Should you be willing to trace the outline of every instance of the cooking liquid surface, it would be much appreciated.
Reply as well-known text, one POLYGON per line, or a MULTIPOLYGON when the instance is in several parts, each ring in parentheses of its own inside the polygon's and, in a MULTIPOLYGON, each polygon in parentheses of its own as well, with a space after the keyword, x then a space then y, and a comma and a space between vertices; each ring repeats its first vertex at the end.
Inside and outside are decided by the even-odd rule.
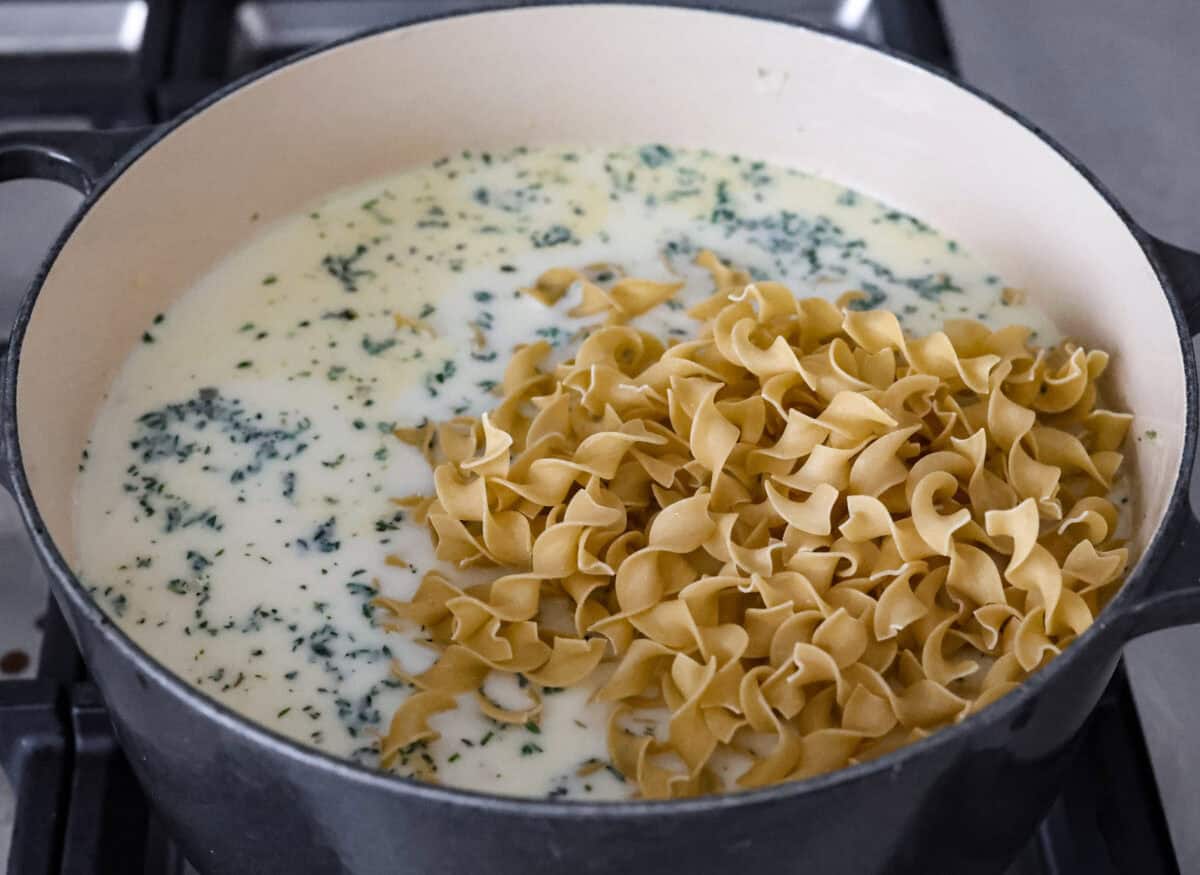
MULTIPOLYGON (((419 629, 390 633, 374 625, 373 595, 407 598, 427 569, 440 567, 456 581, 489 573, 454 569, 435 560, 428 532, 389 499, 432 491, 432 473, 419 453, 391 435, 394 428, 488 410, 514 345, 546 338, 566 358, 595 318, 569 318, 577 290, 552 309, 517 291, 552 266, 584 267, 603 286, 623 275, 687 283, 675 299, 632 322, 667 339, 695 334, 685 308, 714 292, 709 274, 691 263, 705 247, 758 278, 780 280, 799 295, 838 296, 852 288, 866 292, 865 305, 889 307, 913 334, 937 330, 946 318, 975 318, 995 327, 1017 322, 1033 327, 1038 344, 1058 339, 1051 323, 955 243, 914 218, 836 184, 760 161, 652 146, 617 150, 517 150, 509 154, 465 153, 328 197, 305 212, 271 226, 218 265, 150 326, 117 375, 81 459, 76 512, 81 577, 114 620, 161 662, 218 700, 286 736, 366 764, 378 763, 376 741, 410 688, 392 674, 393 661, 415 674, 434 662, 419 629)), ((399 773, 500 794, 598 799, 629 797, 634 787, 607 764, 606 706, 588 703, 589 689, 547 690, 539 723, 509 726, 484 716, 473 696, 429 721, 442 737, 404 753, 394 768, 399 773)), ((530 700, 520 685, 495 681, 484 692, 501 707, 520 708, 530 700)), ((729 762, 729 780, 745 765, 729 762)))

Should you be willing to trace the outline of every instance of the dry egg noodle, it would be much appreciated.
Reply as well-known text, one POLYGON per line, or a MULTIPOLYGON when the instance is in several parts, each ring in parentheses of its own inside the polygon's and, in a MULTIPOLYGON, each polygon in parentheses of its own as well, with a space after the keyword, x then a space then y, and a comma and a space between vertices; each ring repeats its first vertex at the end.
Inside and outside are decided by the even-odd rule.
MULTIPOLYGON (((1116 535, 1117 511, 1108 497, 1131 416, 1102 408, 1096 388, 1108 355, 1067 343, 1036 349, 1021 325, 995 330, 961 319, 926 337, 905 336, 895 314, 795 295, 777 282, 754 282, 704 251, 697 260, 712 273, 718 293, 690 311, 701 323, 694 339, 671 343, 623 323, 672 296, 674 285, 625 278, 606 290, 568 268, 548 271, 529 292, 550 305, 579 283, 583 300, 572 315, 605 316, 571 360, 550 367, 544 341, 518 348, 506 370, 500 402, 490 413, 400 433, 435 464, 436 496, 414 503, 430 528, 440 560, 501 570, 491 581, 467 586, 431 570, 411 599, 377 598, 397 629, 418 622, 439 654, 432 668, 408 678, 418 690, 397 709, 381 751, 385 765, 416 743, 438 738, 428 721, 496 673, 519 675, 535 692, 601 681, 595 698, 611 705, 607 742, 613 763, 648 799, 690 796, 723 789, 713 763, 731 753, 748 761, 736 785, 753 787, 807 777, 885 753, 962 718, 1005 694, 1085 631, 1121 581, 1129 554, 1116 535)), ((540 698, 526 709, 508 712, 489 702, 489 717, 510 723, 537 720, 540 698)))
MULTIPOLYGON (((558 383, 544 378, 604 323, 639 329, 672 343, 695 340, 700 320, 712 320, 729 301, 713 291, 770 278, 828 300, 850 288, 867 294, 854 308, 888 307, 912 337, 933 332, 954 316, 1031 327, 1030 341, 1052 347, 1061 336, 1051 320, 967 249, 914 217, 838 184, 750 158, 644 144, 620 149, 566 147, 457 154, 334 193, 263 229, 152 321, 114 378, 80 458, 76 515, 80 578, 114 622, 171 671, 238 713, 303 744, 377 768, 393 712, 415 690, 391 669, 421 676, 442 654, 434 632, 373 605, 378 595, 409 602, 428 571, 438 571, 461 590, 532 565, 530 556, 499 556, 506 565, 438 560, 421 506, 396 506, 392 497, 436 495, 435 464, 475 456, 486 443, 479 417, 510 395, 508 420, 518 455, 535 441, 521 431, 537 411, 530 400, 558 383), (541 387, 520 393, 524 379, 541 379, 541 387), (504 368, 522 347, 505 386, 504 368)), ((621 662, 602 631, 576 625, 575 608, 583 600, 588 625, 621 610, 609 579, 596 572, 596 593, 562 589, 570 575, 540 586, 535 619, 542 644, 593 637, 608 647, 596 668, 569 688, 498 670, 428 722, 441 739, 402 747, 387 764, 397 774, 521 797, 626 799, 638 791, 611 763, 605 728, 615 704, 594 699, 621 662)), ((756 384, 718 393, 713 405, 740 430, 737 444, 776 444, 786 424, 769 401, 795 407, 800 386, 781 379, 768 383, 761 435, 756 435, 757 400, 732 408, 724 402, 750 399, 756 384)), ((676 475, 693 450, 641 441, 620 462, 650 467, 657 490, 644 495, 657 506, 665 490, 686 493, 698 471, 676 475)), ((770 750, 778 735, 747 729, 716 749, 704 768, 725 787, 770 750)), ((587 410, 602 413, 607 396, 630 424, 629 379, 604 370, 572 376, 566 395, 588 391, 587 410)), ((481 483, 492 513, 484 546, 502 544, 509 509, 530 520, 530 540, 544 529, 536 504, 495 496, 495 474, 481 483)), ((771 488, 794 503, 809 497, 799 481, 838 459, 816 448, 771 488)), ((620 726, 670 742, 666 701, 621 715, 620 726)), ((651 395, 642 419, 676 432, 698 399, 682 395, 674 420, 651 395)), ((736 369, 703 350, 691 376, 714 382, 736 369)), ((569 459, 584 427, 576 421, 546 456, 569 459)), ((750 534, 741 527, 729 531, 734 544, 756 550, 781 532, 750 534)), ((484 522, 457 506, 444 508, 481 540, 484 522)), ((652 507, 626 507, 626 522, 647 534, 652 507)), ((870 494, 864 486, 833 482, 842 514, 847 494, 870 494)), ((478 482, 477 467, 444 471, 466 485, 478 482)), ((1021 445, 1031 458, 1046 460, 1044 435, 1036 452, 1032 434, 1021 445)), ((742 471, 746 449, 730 454, 725 473, 742 471)), ((1122 507, 1126 476, 1120 476, 1109 498, 1122 507)), ((715 597, 726 612, 741 596, 730 590, 715 597)), ((625 345, 612 352, 624 370, 634 366, 625 345)), ((682 771, 684 762, 656 752, 660 764, 682 771)), ((525 485, 530 473, 512 469, 506 479, 525 485)), ((667 357, 695 358, 684 344, 667 357)), ((922 439, 895 435, 897 449, 922 439)), ((620 553, 593 554, 611 567, 620 553)), ((606 354, 589 345, 590 365, 606 354)))

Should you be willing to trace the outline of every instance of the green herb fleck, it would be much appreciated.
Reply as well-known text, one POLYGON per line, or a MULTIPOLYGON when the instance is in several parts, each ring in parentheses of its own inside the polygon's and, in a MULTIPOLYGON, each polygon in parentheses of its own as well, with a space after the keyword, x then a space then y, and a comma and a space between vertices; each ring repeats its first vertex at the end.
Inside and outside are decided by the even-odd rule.
POLYGON ((429 372, 425 375, 424 382, 425 387, 430 397, 437 397, 440 393, 440 388, 457 373, 457 364, 452 360, 446 359, 439 370, 429 372))
POLYGON ((531 235, 531 240, 535 248, 547 248, 569 243, 578 242, 569 228, 560 224, 556 224, 541 232, 536 232, 531 235))
POLYGON ((865 311, 872 310, 883 304, 886 300, 886 294, 877 286, 869 282, 863 282, 861 287, 866 296, 852 300, 849 304, 847 308, 857 311, 865 311))
POLYGON ((534 333, 539 337, 546 339, 552 346, 557 347, 561 346, 566 340, 568 336, 566 332, 558 326, 548 326, 536 329, 534 333))
POLYGON ((397 345, 398 341, 396 338, 392 337, 379 340, 374 340, 368 335, 364 334, 361 341, 361 347, 369 356, 377 356, 389 349, 397 345))
POLYGON ((358 292, 358 281, 363 278, 375 277, 375 272, 371 270, 357 267, 357 262, 369 251, 365 245, 359 244, 349 255, 328 254, 322 259, 321 264, 328 274, 340 283, 344 291, 348 293, 358 292))
POLYGON ((604 767, 609 773, 621 783, 625 783, 626 779, 623 773, 620 772, 615 766, 610 763, 604 765, 604 767))
POLYGON ((379 211, 379 198, 372 198, 363 203, 360 207, 381 224, 390 225, 394 223, 392 218, 379 211))
MULTIPOLYGON (((341 541, 335 539, 336 531, 336 517, 332 517, 320 524, 312 535, 308 539, 298 538, 295 542, 303 549, 308 549, 310 545, 323 553, 332 553, 340 549, 341 541)), ((324 611, 324 603, 317 601, 314 605, 318 611, 324 611)))
POLYGON ((664 145, 660 144, 651 144, 641 148, 638 153, 639 157, 644 165, 651 168, 657 168, 673 160, 674 155, 671 149, 664 145))

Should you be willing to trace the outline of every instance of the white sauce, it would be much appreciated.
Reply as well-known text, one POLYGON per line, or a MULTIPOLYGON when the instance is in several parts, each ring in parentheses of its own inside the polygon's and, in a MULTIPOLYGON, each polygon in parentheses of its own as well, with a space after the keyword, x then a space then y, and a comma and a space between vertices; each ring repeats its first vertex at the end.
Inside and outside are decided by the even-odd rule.
MULTIPOLYGON (((369 764, 378 760, 373 743, 408 690, 390 675, 392 658, 415 674, 435 658, 413 635, 385 632, 371 623, 372 580, 389 596, 406 597, 434 561, 427 531, 405 520, 388 498, 433 490, 424 459, 390 434, 392 426, 487 410, 513 345, 546 336, 568 355, 571 335, 590 321, 567 318, 571 296, 552 310, 515 291, 547 268, 607 262, 634 276, 687 280, 677 299, 687 304, 712 294, 710 276, 690 263, 702 247, 804 295, 835 297, 857 287, 902 316, 907 329, 922 334, 957 316, 1031 325, 1043 343, 1056 339, 1047 317, 1027 306, 1003 304, 1001 282, 954 243, 909 216, 825 180, 743 159, 648 147, 615 151, 547 151, 458 156, 328 197, 307 212, 273 225, 217 266, 150 327, 113 382, 81 464, 77 504, 81 574, 105 609, 151 654, 216 699, 289 737, 369 764), (396 326, 396 313, 419 320, 434 333, 396 326), (388 554, 401 556, 410 568, 387 565, 388 554)), ((397 772, 430 776, 446 784, 516 795, 621 798, 633 788, 606 769, 578 777, 581 762, 607 762, 604 707, 587 703, 586 689, 548 694, 539 729, 495 725, 465 696, 459 709, 433 718, 443 738, 401 759, 397 772)), ((661 334, 691 335, 695 325, 681 309, 662 306, 635 323, 661 334)), ((519 706, 525 692, 488 686, 495 700, 519 706)))

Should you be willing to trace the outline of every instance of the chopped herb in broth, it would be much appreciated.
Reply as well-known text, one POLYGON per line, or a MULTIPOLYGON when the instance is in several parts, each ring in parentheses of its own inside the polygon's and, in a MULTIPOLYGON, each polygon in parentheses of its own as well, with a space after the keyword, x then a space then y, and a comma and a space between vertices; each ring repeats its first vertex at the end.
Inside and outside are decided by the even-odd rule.
MULTIPOLYGON (((260 234, 203 278, 167 312, 152 319, 116 378, 79 463, 78 534, 81 573, 102 605, 149 652, 208 694, 283 734, 366 764, 378 762, 377 740, 411 687, 392 667, 418 674, 435 659, 419 630, 405 635, 383 629, 372 601, 379 592, 408 595, 435 562, 426 529, 396 499, 431 490, 429 467, 395 432, 490 409, 514 346, 544 338, 561 358, 571 355, 590 319, 569 317, 577 289, 550 308, 520 292, 553 265, 573 265, 607 289, 626 275, 684 284, 671 300, 634 320, 661 337, 686 338, 696 329, 685 308, 713 293, 711 277, 692 260, 705 248, 755 277, 779 279, 799 294, 833 298, 852 288, 865 293, 855 307, 889 307, 917 334, 965 313, 995 325, 1019 322, 1035 327, 1042 343, 1057 336, 1047 318, 967 252, 918 219, 837 184, 761 161, 652 144, 619 150, 562 149, 465 152, 333 195, 293 217, 255 227, 260 234)), ((509 725, 486 716, 473 696, 432 720, 442 738, 401 752, 394 770, 452 785, 545 798, 625 798, 635 790, 608 761, 604 710, 579 689, 543 689, 538 719, 509 725)), ((528 708, 532 691, 517 683, 485 690, 499 708, 528 708)))

